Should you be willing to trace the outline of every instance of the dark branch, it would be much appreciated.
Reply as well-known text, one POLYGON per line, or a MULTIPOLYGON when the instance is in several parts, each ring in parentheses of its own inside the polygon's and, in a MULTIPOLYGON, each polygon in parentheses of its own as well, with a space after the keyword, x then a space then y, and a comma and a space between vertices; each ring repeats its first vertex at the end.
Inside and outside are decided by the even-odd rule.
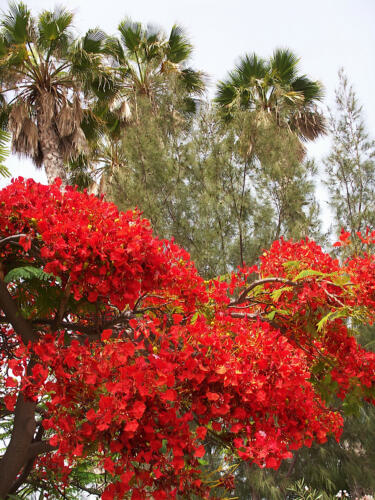
MULTIPOLYGON (((13 494, 17 492, 18 488, 24 484, 33 468, 35 460, 37 455, 32 455, 28 460, 25 466, 24 467, 22 472, 15 482, 11 488, 9 494, 13 494)), ((38 430, 35 437, 35 440, 38 441, 42 438, 44 431, 42 424, 40 422, 38 430)))
POLYGON ((299 284, 293 281, 284 278, 278 277, 269 277, 271 278, 266 278, 254 281, 244 290, 242 292, 237 299, 233 300, 228 306, 234 306, 242 303, 246 300, 248 293, 258 286, 270 283, 282 283, 293 286, 297 286, 299 284))
POLYGON ((132 318, 136 316, 132 311, 128 311, 110 320, 103 323, 99 327, 96 325, 90 325, 78 323, 65 321, 61 321, 56 324, 55 320, 45 319, 37 319, 33 320, 33 324, 46 325, 53 325, 56 329, 63 328, 70 330, 74 330, 89 335, 96 335, 101 332, 101 330, 117 325, 121 324, 125 324, 132 318))
POLYGON ((57 446, 53 446, 48 442, 50 441, 38 441, 34 442, 30 445, 27 454, 29 460, 33 459, 38 456, 42 454, 48 453, 57 449, 57 446))
POLYGON ((75 481, 71 481, 71 485, 75 487, 93 495, 102 495, 102 491, 99 490, 99 489, 86 486, 82 486, 79 482, 75 481))
POLYGON ((26 237, 26 234, 15 234, 17 235, 12 235, 0 240, 0 247, 1 247, 8 243, 14 242, 18 240, 22 237, 26 237))
POLYGON ((37 341, 37 334, 33 330, 31 325, 22 315, 9 292, 6 285, 3 280, 0 279, 0 307, 3 311, 8 321, 12 326, 16 332, 21 338, 24 344, 26 345, 30 342, 34 342, 37 341))

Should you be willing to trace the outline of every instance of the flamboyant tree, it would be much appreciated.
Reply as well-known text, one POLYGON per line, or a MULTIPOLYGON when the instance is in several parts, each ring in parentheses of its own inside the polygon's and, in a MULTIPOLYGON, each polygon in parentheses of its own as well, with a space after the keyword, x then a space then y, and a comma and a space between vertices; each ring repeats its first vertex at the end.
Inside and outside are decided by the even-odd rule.
MULTIPOLYGON (((278 241, 261 257, 259 266, 241 267, 225 280, 202 281, 187 253, 170 241, 153 238, 148 222, 136 212, 119 213, 114 205, 70 188, 60 191, 59 182, 47 187, 21 178, 0 192, 0 322, 1 406, 2 426, 13 429, 0 462, 0 498, 5 498, 30 483, 42 487, 45 481, 62 490, 69 484, 71 469, 86 460, 110 479, 101 495, 103 499, 126 498, 139 499, 190 498, 194 493, 205 499, 210 493, 210 479, 199 469, 208 443, 220 444, 228 461, 215 484, 232 490, 234 468, 242 461, 252 462, 261 467, 276 468, 298 448, 325 441, 329 433, 339 439, 342 426, 341 409, 348 403, 365 399, 374 403, 375 355, 360 348, 346 323, 373 321, 375 301, 375 258, 369 251, 341 265, 312 241, 278 241)), ((367 237, 368 246, 375 242, 375 234, 367 237)), ((340 245, 347 242, 348 234, 342 233, 340 245)))

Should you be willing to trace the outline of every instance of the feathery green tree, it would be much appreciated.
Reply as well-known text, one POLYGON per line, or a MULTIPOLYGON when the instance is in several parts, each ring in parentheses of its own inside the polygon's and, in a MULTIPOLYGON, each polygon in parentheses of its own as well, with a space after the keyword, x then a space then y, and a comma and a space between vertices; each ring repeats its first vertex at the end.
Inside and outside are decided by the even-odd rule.
MULTIPOLYGON (((362 106, 359 105, 356 95, 342 68, 339 72, 339 85, 336 91, 336 110, 330 114, 329 126, 332 137, 332 146, 331 151, 325 161, 326 173, 326 183, 329 189, 330 197, 330 206, 334 214, 334 228, 338 234, 343 227, 354 236, 359 231, 365 233, 367 226, 370 230, 375 228, 375 141, 369 138, 364 124, 362 106)), ((352 238, 357 244, 356 251, 360 250, 358 238, 352 238)))
MULTIPOLYGON (((122 209, 137 205, 151 221, 157 234, 173 238, 190 252, 202 274, 212 276, 228 272, 243 262, 252 262, 263 248, 280 235, 302 237, 317 229, 316 205, 313 196, 312 163, 301 162, 298 140, 286 131, 282 132, 276 125, 272 127, 269 120, 260 124, 257 116, 238 111, 230 123, 223 124, 215 109, 207 105, 202 107, 198 115, 187 120, 180 120, 161 106, 157 114, 153 113, 151 104, 144 102, 141 115, 145 120, 129 126, 120 148, 123 167, 117 169, 112 181, 110 195, 122 209), (257 157, 249 159, 246 154, 247 138, 255 126, 257 130, 257 157)), ((178 99, 176 92, 173 99, 178 99)))

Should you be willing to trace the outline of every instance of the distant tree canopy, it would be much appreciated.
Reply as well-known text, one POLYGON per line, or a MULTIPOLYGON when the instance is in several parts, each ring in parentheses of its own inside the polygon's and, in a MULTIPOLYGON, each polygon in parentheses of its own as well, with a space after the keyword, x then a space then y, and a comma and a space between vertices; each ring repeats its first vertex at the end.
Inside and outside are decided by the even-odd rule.
POLYGON ((142 121, 129 127, 120 147, 124 166, 115 170, 109 192, 118 205, 124 208, 139 206, 150 219, 156 232, 166 237, 174 237, 176 241, 189 251, 203 274, 209 276, 225 273, 244 262, 252 262, 260 251, 281 235, 298 238, 316 232, 318 226, 317 205, 314 199, 313 164, 301 158, 299 140, 268 120, 262 123, 257 116, 238 111, 230 124, 223 124, 213 107, 202 107, 198 115, 187 120, 177 121, 165 110, 154 116, 151 108, 144 102, 142 121), (254 151, 249 158, 247 152, 249 134, 254 142, 254 151))

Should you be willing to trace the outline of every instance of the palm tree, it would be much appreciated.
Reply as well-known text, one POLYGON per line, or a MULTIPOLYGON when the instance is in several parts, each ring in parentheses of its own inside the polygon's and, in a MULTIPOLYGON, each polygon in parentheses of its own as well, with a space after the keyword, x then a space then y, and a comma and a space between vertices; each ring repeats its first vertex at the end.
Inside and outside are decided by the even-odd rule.
MULTIPOLYGON (((173 89, 172 83, 177 84, 184 93, 184 111, 194 112, 196 108, 196 100, 203 92, 205 88, 203 73, 194 70, 186 65, 191 55, 193 48, 181 27, 174 25, 168 36, 156 28, 149 25, 145 27, 140 23, 125 19, 119 25, 120 39, 112 38, 108 44, 112 53, 119 76, 123 82, 123 92, 122 99, 117 102, 117 108, 123 119, 129 120, 133 113, 137 118, 137 97, 146 96, 157 110, 158 97, 173 89)), ((171 110, 172 113, 178 110, 171 110)))
POLYGON ((105 48, 106 35, 98 29, 88 31, 86 35, 79 39, 74 39, 71 29, 74 14, 59 7, 52 11, 43 11, 35 21, 24 3, 10 3, 8 12, 1 20, 2 31, 0 37, 0 78, 1 114, 8 117, 7 127, 12 134, 12 146, 13 152, 31 157, 36 166, 44 165, 49 184, 58 176, 66 182, 66 171, 64 163, 87 149, 86 136, 90 128, 99 121, 82 103, 91 104, 94 99, 109 100, 116 94, 116 83, 106 67, 105 48))
MULTIPOLYGON (((82 187, 87 187, 94 192, 101 193, 108 187, 108 183, 116 170, 125 166, 127 156, 123 146, 124 135, 128 127, 143 127, 144 121, 149 122, 150 110, 153 117, 165 116, 165 122, 173 121, 173 131, 181 128, 181 123, 187 123, 197 109, 198 102, 205 89, 204 74, 187 66, 193 48, 181 27, 174 25, 167 37, 160 29, 149 25, 145 26, 125 18, 119 25, 120 38, 110 37, 106 43, 106 48, 111 57, 111 64, 117 79, 121 84, 120 91, 109 107, 98 101, 92 112, 105 124, 105 132, 97 141, 95 147, 90 150, 91 162, 84 155, 71 164, 71 179, 82 187), (95 171, 87 172, 86 163, 97 164, 95 171), (99 182, 94 178, 100 176, 99 182)), ((144 155, 141 149, 140 156, 144 155)))
POLYGON ((317 103, 323 98, 323 88, 319 82, 310 80, 307 76, 298 74, 298 58, 288 49, 277 49, 269 60, 260 59, 256 54, 246 55, 241 59, 235 70, 230 73, 225 81, 219 82, 215 100, 221 110, 223 117, 227 120, 231 119, 236 110, 257 111, 276 120, 278 126, 285 127, 298 136, 301 141, 312 140, 325 133, 325 122, 323 116, 317 110, 317 103))

